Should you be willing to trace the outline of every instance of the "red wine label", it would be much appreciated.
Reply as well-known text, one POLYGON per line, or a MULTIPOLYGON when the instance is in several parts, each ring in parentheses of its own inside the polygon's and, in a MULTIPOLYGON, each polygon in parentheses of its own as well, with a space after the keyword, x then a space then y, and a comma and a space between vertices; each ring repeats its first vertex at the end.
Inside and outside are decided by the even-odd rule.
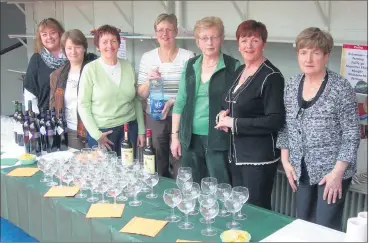
POLYGON ((126 165, 132 165, 133 163, 133 148, 121 148, 121 155, 122 163, 126 165))
POLYGON ((155 174, 155 155, 143 155, 144 163, 144 169, 153 174, 154 172, 155 174))

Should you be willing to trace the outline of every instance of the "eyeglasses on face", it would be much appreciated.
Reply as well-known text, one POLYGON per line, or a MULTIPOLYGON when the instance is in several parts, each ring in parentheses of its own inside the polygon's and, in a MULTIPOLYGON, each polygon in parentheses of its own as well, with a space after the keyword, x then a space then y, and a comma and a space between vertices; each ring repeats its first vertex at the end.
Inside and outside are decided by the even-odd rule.
POLYGON ((208 42, 209 40, 214 41, 216 41, 220 39, 220 36, 213 36, 211 37, 205 36, 203 37, 199 37, 199 41, 200 40, 204 42, 208 42))
POLYGON ((155 32, 162 34, 167 32, 170 33, 171 33, 175 30, 173 29, 160 29, 155 32))

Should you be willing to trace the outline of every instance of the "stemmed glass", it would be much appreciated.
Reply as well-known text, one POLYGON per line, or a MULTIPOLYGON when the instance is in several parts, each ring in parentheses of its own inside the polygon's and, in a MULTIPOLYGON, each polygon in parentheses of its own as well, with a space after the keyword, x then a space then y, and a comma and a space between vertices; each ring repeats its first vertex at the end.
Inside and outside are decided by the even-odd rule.
POLYGON ((246 203, 249 198, 249 192, 248 188, 240 186, 237 186, 232 189, 232 193, 236 195, 237 196, 239 196, 242 201, 242 206, 240 211, 236 214, 235 219, 238 220, 243 220, 247 219, 247 216, 244 214, 242 214, 242 208, 245 203, 246 203))
POLYGON ((230 215, 230 213, 226 210, 224 205, 224 201, 230 197, 232 192, 232 188, 230 184, 225 183, 221 183, 217 185, 217 189, 216 194, 218 199, 222 202, 223 206, 218 216, 222 217, 226 217, 230 215))
POLYGON ((231 197, 230 197, 224 201, 225 205, 225 206, 229 212, 233 214, 232 221, 230 222, 226 225, 228 229, 239 229, 240 227, 240 223, 236 222, 235 219, 235 214, 240 210, 241 210, 243 203, 242 204, 243 199, 239 196, 233 193, 232 193, 231 197))
POLYGON ((217 230, 212 227, 211 226, 211 220, 215 218, 218 215, 219 211, 219 205, 217 201, 215 199, 215 203, 209 207, 208 204, 203 201, 200 202, 200 211, 201 215, 205 218, 207 223, 207 227, 205 229, 201 230, 201 234, 205 236, 213 236, 217 234, 217 230), (203 202, 204 204, 201 203, 203 202))
POLYGON ((95 197, 94 196, 94 192, 98 186, 100 182, 102 175, 101 171, 96 171, 91 168, 89 168, 88 187, 89 188, 91 192, 91 196, 86 200, 91 203, 95 202, 99 200, 99 198, 95 197))
POLYGON ((57 172, 58 168, 58 161, 56 161, 56 162, 51 159, 47 161, 48 165, 45 169, 47 169, 43 172, 51 179, 49 180, 48 181, 47 186, 51 186, 50 187, 58 185, 58 183, 53 180, 53 175, 57 172))
MULTIPOLYGON (((200 186, 198 183, 194 182, 192 182, 192 184, 184 190, 183 189, 183 193, 190 193, 194 199, 197 199, 199 196, 201 191, 200 186)), ((199 211, 195 209, 197 202, 197 200, 195 200, 195 206, 193 210, 188 214, 191 215, 196 215, 200 212, 199 211)))
POLYGON ((217 189, 217 179, 213 177, 206 177, 201 180, 201 190, 208 193, 216 193, 217 189))
POLYGON ((38 167, 43 173, 42 179, 39 181, 44 183, 48 182, 48 180, 45 176, 45 170, 47 170, 47 165, 48 167, 47 160, 43 158, 41 158, 37 161, 37 165, 38 167))
POLYGON ((141 191, 143 187, 143 182, 140 180, 138 180, 134 183, 129 185, 130 190, 132 191, 134 200, 129 202, 129 205, 132 206, 138 206, 142 205, 142 201, 139 201, 137 197, 139 192, 141 192, 141 191))
MULTIPOLYGON (((210 207, 214 205, 217 201, 217 198, 215 193, 209 193, 209 191, 201 191, 199 196, 198 199, 199 203, 204 207, 210 207)), ((200 220, 201 223, 209 223, 206 218, 204 217, 203 216, 200 220)), ((213 218, 210 218, 211 222, 210 223, 215 222, 211 219, 213 218)))
POLYGON ((192 175, 192 169, 189 167, 181 167, 178 169, 178 173, 176 179, 176 183, 179 189, 183 191, 183 190, 187 190, 191 189, 192 184, 193 180, 192 175))
POLYGON ((159 196, 156 194, 154 194, 154 186, 158 184, 159 180, 159 177, 157 172, 156 172, 152 174, 147 175, 149 176, 147 177, 145 177, 145 183, 150 187, 151 193, 145 196, 148 198, 151 199, 157 198, 159 196))
POLYGON ((97 203, 106 204, 104 203, 108 203, 110 202, 104 199, 104 193, 109 189, 110 185, 105 180, 101 179, 99 184, 98 185, 96 189, 96 191, 101 193, 102 199, 97 203))
POLYGON ((192 229, 194 226, 194 224, 188 221, 188 214, 192 211, 194 210, 196 204, 196 200, 190 192, 183 192, 182 194, 182 198, 181 202, 177 206, 179 210, 185 214, 185 221, 180 223, 179 226, 180 229, 185 229, 183 230, 192 229))
POLYGON ((128 184, 128 181, 123 179, 116 181, 116 183, 112 186, 110 190, 112 195, 113 195, 114 199, 114 208, 116 205, 116 199, 117 197, 128 184))
POLYGON ((180 190, 175 188, 165 189, 163 196, 164 201, 171 209, 172 207, 172 211, 171 215, 166 217, 165 220, 169 222, 176 222, 180 221, 180 217, 175 215, 174 212, 174 208, 180 203, 182 199, 182 195, 180 190))

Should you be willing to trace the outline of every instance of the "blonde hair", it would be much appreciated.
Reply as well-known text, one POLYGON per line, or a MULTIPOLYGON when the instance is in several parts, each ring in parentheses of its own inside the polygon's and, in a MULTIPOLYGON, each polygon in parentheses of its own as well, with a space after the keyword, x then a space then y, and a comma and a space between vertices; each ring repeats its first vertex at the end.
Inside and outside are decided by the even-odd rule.
POLYGON ((173 25, 174 29, 177 33, 178 30, 177 25, 177 19, 176 15, 172 14, 161 13, 156 19, 154 23, 154 30, 157 31, 157 24, 158 26, 161 22, 166 21, 173 25))
POLYGON ((67 31, 62 35, 60 43, 63 54, 66 55, 65 50, 66 42, 69 38, 71 40, 74 45, 80 45, 84 47, 85 51, 87 51, 88 45, 88 44, 87 40, 85 36, 80 30, 76 29, 72 29, 67 31))
POLYGON ((36 53, 40 53, 40 52, 43 47, 43 46, 40 33, 43 29, 48 28, 49 28, 53 29, 59 33, 59 37, 61 37, 64 32, 65 31, 63 27, 56 19, 52 18, 46 18, 39 23, 37 27, 36 37, 35 46, 35 51, 36 53))
POLYGON ((295 45, 296 43, 296 49, 297 53, 300 49, 307 48, 315 48, 319 49, 323 51, 325 55, 330 54, 333 47, 333 39, 330 33, 327 32, 316 27, 311 27, 303 30, 296 38, 295 45))
POLYGON ((194 28, 194 36, 196 40, 199 38, 199 33, 200 33, 202 29, 206 29, 210 28, 215 27, 217 28, 220 35, 222 38, 224 35, 224 27, 223 22, 220 18, 212 16, 210 17, 206 17, 200 20, 196 21, 194 28))

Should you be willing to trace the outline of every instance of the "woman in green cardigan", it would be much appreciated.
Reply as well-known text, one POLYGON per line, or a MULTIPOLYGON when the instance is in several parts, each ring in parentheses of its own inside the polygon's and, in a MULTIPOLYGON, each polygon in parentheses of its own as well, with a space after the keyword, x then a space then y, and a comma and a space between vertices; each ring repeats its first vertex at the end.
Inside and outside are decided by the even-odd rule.
POLYGON ((221 109, 221 99, 222 95, 232 84, 231 76, 240 65, 239 61, 221 52, 221 47, 224 40, 224 28, 222 20, 216 17, 206 17, 196 22, 194 29, 194 34, 196 42, 202 54, 193 58, 189 59, 184 68, 180 82, 179 89, 173 110, 172 121, 172 134, 171 151, 174 157, 180 160, 181 166, 192 167, 193 181, 200 182, 202 178, 209 176, 217 178, 219 183, 230 183, 226 164, 227 162, 228 141, 229 139, 225 133, 215 129, 215 125, 216 116, 221 109))
POLYGON ((118 31, 114 26, 104 25, 97 29, 94 39, 95 44, 102 57, 89 63, 85 66, 81 75, 78 99, 78 109, 81 119, 85 126, 87 131, 87 141, 89 147, 98 144, 116 152, 119 157, 121 154, 120 144, 123 138, 123 124, 129 123, 129 139, 134 145, 143 146, 145 141, 145 130, 143 112, 141 103, 136 94, 135 72, 132 66, 128 61, 117 58, 117 54, 120 43, 120 36, 118 31))

